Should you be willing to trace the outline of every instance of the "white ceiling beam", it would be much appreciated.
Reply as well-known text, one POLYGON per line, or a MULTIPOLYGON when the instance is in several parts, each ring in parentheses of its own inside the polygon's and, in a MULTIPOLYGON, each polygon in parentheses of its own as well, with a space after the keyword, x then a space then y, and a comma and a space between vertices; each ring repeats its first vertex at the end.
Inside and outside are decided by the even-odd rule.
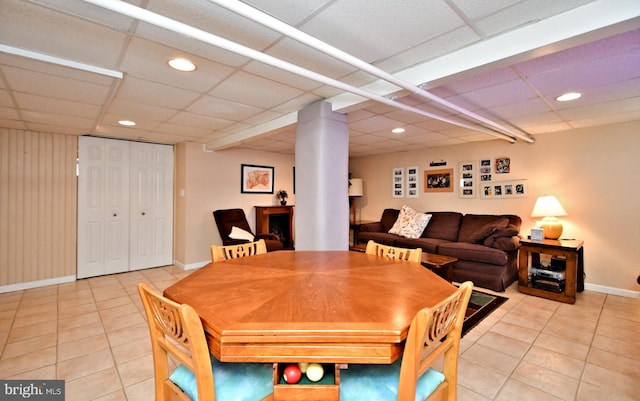
POLYGON ((123 79, 123 73, 119 71, 70 60, 32 51, 11 46, 3 44, 0 44, 0 52, 11 54, 22 57, 45 62, 66 67, 98 74, 119 79, 123 79))

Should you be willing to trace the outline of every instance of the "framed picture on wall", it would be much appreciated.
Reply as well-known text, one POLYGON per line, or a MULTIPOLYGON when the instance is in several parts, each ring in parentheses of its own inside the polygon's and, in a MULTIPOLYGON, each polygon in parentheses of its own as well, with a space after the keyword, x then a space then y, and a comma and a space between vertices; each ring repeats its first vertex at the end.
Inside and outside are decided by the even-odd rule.
POLYGON ((419 198, 419 174, 418 176, 419 166, 412 166, 407 168, 407 179, 406 184, 407 198, 419 198))
POLYGON ((453 192, 453 169, 452 168, 448 169, 425 170, 424 175, 424 192, 453 192))
POLYGON ((392 173, 392 198, 404 198, 404 168, 393 168, 392 173))
POLYGON ((483 199, 498 199, 519 198, 528 196, 528 189, 527 180, 524 179, 518 180, 499 182, 481 182, 479 186, 480 197, 483 199))
POLYGON ((459 167, 460 171, 459 186, 459 198, 476 198, 476 180, 477 182, 476 173, 476 162, 474 161, 461 162, 459 167))
POLYGON ((274 194, 274 168, 275 167, 243 164, 241 166, 241 193, 249 193, 274 194))

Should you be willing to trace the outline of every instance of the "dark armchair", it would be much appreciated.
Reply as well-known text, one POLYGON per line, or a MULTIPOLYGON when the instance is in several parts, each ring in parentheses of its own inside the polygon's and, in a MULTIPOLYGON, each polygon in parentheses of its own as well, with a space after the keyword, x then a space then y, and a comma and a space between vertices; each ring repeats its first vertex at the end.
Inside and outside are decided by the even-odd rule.
MULTIPOLYGON (((214 217, 223 245, 231 245, 249 242, 248 240, 240 239, 232 239, 229 236, 234 226, 253 234, 250 227, 243 209, 239 208, 235 208, 233 209, 227 209, 217 210, 212 213, 214 217)), ((269 233, 270 234, 261 234, 255 235, 255 240, 264 239, 268 251, 273 251, 283 249, 283 244, 277 235, 269 233)))

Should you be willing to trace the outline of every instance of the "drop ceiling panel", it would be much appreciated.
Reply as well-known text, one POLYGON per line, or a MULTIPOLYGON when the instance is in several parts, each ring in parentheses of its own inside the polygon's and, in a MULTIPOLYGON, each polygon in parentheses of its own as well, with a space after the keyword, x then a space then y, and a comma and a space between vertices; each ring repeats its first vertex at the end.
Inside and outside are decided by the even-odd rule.
POLYGON ((386 59, 397 53, 398 49, 405 50, 441 33, 455 29, 463 25, 462 21, 444 1, 434 0, 427 4, 422 0, 407 0, 400 3, 374 2, 367 0, 337 1, 302 26, 302 30, 357 57, 369 62, 386 59))
POLYGON ((302 95, 303 92, 290 86, 284 85, 272 80, 267 79, 251 74, 245 72, 239 71, 214 88, 210 93, 210 95, 228 99, 239 103, 241 102, 248 105, 267 109, 278 105, 298 96, 302 95))
POLYGON ((387 117, 381 116, 377 116, 371 118, 350 123, 350 127, 361 132, 366 133, 370 133, 377 132, 383 129, 391 130, 396 127, 404 125, 401 122, 387 117))
POLYGON ((93 120, 85 118, 72 116, 68 116, 52 113, 27 110, 22 110, 21 115, 28 124, 34 123, 39 124, 48 124, 61 127, 70 127, 77 130, 89 130, 93 128, 93 120))
POLYGON ((59 114, 63 116, 67 116, 80 117, 94 120, 100 115, 101 107, 97 105, 61 99, 53 99, 48 97, 16 92, 14 95, 19 108, 22 110, 26 110, 59 114))
POLYGON ((525 0, 503 8, 480 20, 474 23, 485 35, 485 37, 490 37, 507 31, 523 25, 529 24, 572 9, 591 2, 594 0, 570 0, 558 2, 544 2, 544 7, 539 0, 525 0))
POLYGON ((8 120, 13 120, 17 122, 20 118, 15 108, 6 107, 0 106, 0 122, 8 120))
POLYGON ((185 90, 180 88, 149 81, 133 77, 126 77, 121 84, 118 93, 118 98, 133 102, 140 102, 145 104, 179 110, 185 107, 194 101, 200 96, 197 92, 185 90))
MULTIPOLYGON (((270 48, 267 53, 272 56, 307 69, 335 79, 342 77, 356 71, 356 68, 342 61, 340 61, 308 46, 289 38, 285 38, 270 48)), ((333 46, 340 48, 339 44, 333 46)))
MULTIPOLYGON (((127 31, 131 26, 134 21, 132 18, 113 12, 107 11, 103 8, 80 0, 26 0, 32 3, 38 4, 44 7, 53 9, 91 21, 95 21, 104 26, 123 32, 127 31)), ((138 6, 144 0, 127 0, 128 3, 138 6)))
POLYGON ((2 26, 2 40, 5 44, 72 60, 91 64, 105 68, 115 68, 121 50, 124 34, 111 29, 58 12, 54 12, 39 6, 22 1, 10 0, 3 0, 0 16, 0 26, 2 26))
POLYGON ((175 1, 155 0, 150 0, 147 9, 212 34, 238 43, 257 50, 262 50, 278 39, 281 35, 261 25, 248 20, 226 9, 206 0, 175 1))
POLYGON ((15 55, 0 53, 0 69, 3 65, 15 67, 19 69, 43 73, 49 75, 60 77, 107 86, 111 85, 114 82, 114 78, 99 74, 53 64, 15 55))
POLYGON ((110 127, 125 128, 129 130, 146 130, 150 131, 157 127, 159 124, 156 120, 145 118, 140 115, 131 116, 130 114, 113 113, 109 113, 105 114, 99 124, 104 127, 105 130, 113 130, 105 127, 110 127), (136 125, 133 127, 123 126, 118 124, 118 120, 119 121, 123 119, 129 119, 135 121, 136 125))
MULTIPOLYGON (((12 99, 7 90, 0 90, 0 106, 14 107, 15 105, 12 99)), ((1 83, 3 81, 1 80, 0 80, 1 83)))
POLYGON ((4 75, 11 84, 11 89, 15 91, 43 96, 55 99, 65 99, 98 105, 104 102, 109 91, 109 87, 81 81, 10 67, 4 67, 2 70, 4 75))
POLYGON ((203 114, 197 114, 186 112, 180 112, 171 118, 168 122, 173 124, 210 130, 216 130, 228 127, 233 123, 232 121, 201 115, 203 114))
POLYGON ((277 1, 269 0, 248 0, 244 2, 249 4, 255 8, 272 16, 290 25, 296 26, 305 19, 327 5, 332 3, 334 0, 281 0, 277 1))
POLYGON ((200 92, 211 88, 233 72, 232 68, 185 52, 181 50, 172 48, 142 39, 136 38, 131 41, 121 64, 121 68, 126 71, 128 76, 133 76, 160 83, 167 83, 180 88, 200 92), (197 69, 192 72, 183 72, 172 69, 167 63, 170 59, 181 57, 186 58, 197 64, 197 69))
POLYGON ((478 41, 480 38, 474 31, 467 26, 462 26, 452 31, 441 33, 437 36, 426 41, 394 54, 387 58, 373 63, 378 67, 387 72, 394 73, 411 66, 431 60, 457 50, 478 41))
POLYGON ((640 50, 584 63, 574 67, 561 68, 542 74, 530 76, 528 79, 543 95, 555 95, 563 93, 565 91, 574 91, 580 88, 586 88, 609 84, 635 78, 640 76, 640 50))
POLYGON ((184 110, 194 113, 237 122, 255 115, 262 111, 262 109, 247 105, 212 96, 202 96, 184 110))
POLYGON ((519 102, 535 98, 536 94, 527 86, 525 82, 519 80, 515 80, 501 84, 483 88, 470 92, 466 92, 459 95, 448 97, 447 100, 467 109, 473 111, 507 104, 515 102, 519 102))
POLYGON ((115 115, 119 115, 120 119, 135 120, 142 118, 159 121, 165 121, 173 116, 178 112, 174 109, 155 106, 140 102, 124 100, 117 97, 110 105, 108 112, 115 115))
POLYGON ((237 67, 247 63, 250 59, 232 52, 192 38, 161 28, 140 22, 136 30, 136 35, 149 40, 172 47, 176 49, 181 49, 188 53, 197 55, 225 65, 237 67))

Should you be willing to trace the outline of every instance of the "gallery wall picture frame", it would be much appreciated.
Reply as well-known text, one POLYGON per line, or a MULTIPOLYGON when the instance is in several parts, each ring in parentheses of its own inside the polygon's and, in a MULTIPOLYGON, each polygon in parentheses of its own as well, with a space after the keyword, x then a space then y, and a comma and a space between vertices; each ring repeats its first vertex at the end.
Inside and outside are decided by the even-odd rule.
POLYGON ((492 179, 492 163, 491 159, 482 159, 481 161, 480 159, 479 173, 480 181, 491 181, 492 179))
POLYGON ((453 168, 445 169, 424 170, 424 192, 432 193, 443 192, 453 192, 453 182, 454 178, 453 173, 453 168))
POLYGON ((274 193, 274 167, 257 165, 241 164, 241 193, 272 194, 274 193))
POLYGON ((392 169, 392 198, 402 198, 405 196, 404 191, 404 168, 398 167, 392 169))
POLYGON ((521 198, 528 197, 528 185, 526 179, 517 180, 494 182, 481 182, 478 189, 481 199, 498 199, 521 198))
POLYGON ((495 173, 497 174, 501 174, 510 173, 510 164, 511 162, 509 157, 501 157, 495 159, 495 173))
POLYGON ((407 168, 407 174, 406 189, 407 195, 406 193, 407 198, 419 198, 419 166, 412 166, 407 168))
POLYGON ((459 198, 476 198, 476 183, 477 179, 476 162, 474 161, 467 161, 465 162, 461 162, 459 168, 460 173, 459 184, 459 198))

